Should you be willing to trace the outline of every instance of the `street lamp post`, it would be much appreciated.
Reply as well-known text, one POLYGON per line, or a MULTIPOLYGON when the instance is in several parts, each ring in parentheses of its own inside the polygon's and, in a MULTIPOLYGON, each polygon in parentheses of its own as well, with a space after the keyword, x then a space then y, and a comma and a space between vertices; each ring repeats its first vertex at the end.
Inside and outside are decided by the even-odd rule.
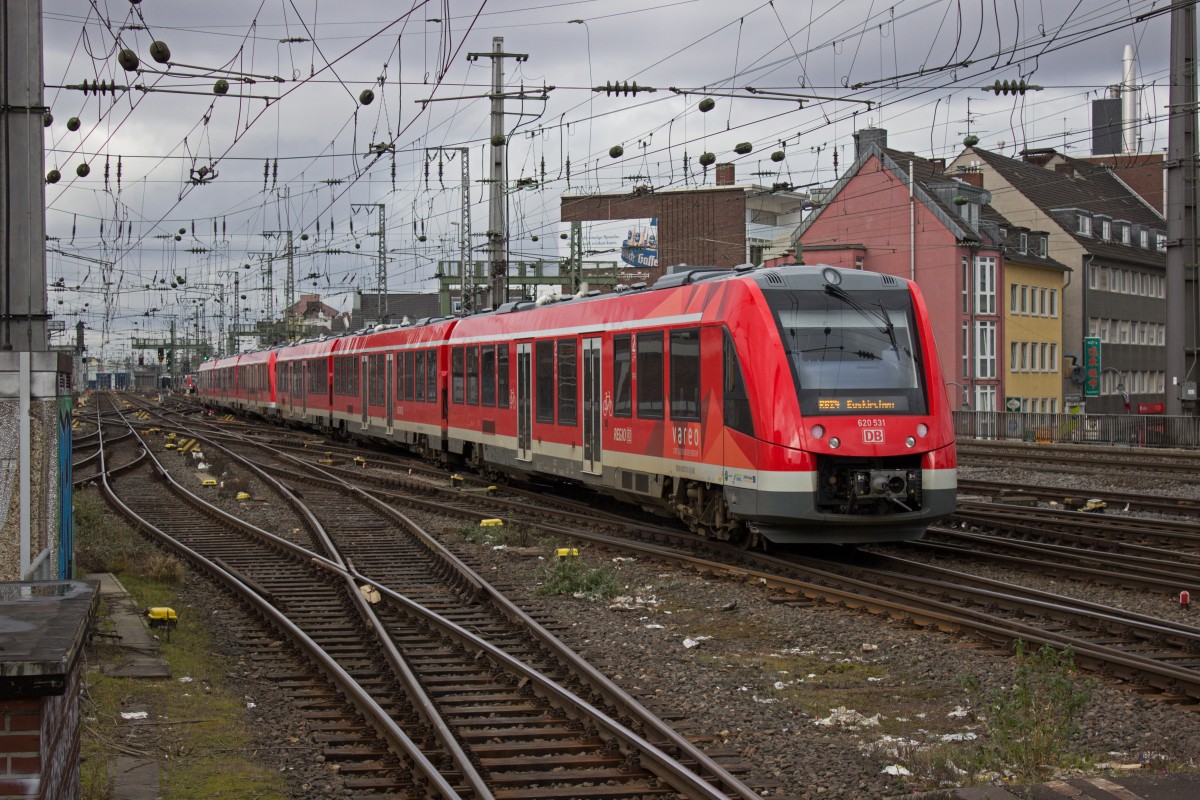
POLYGON ((960 389, 962 393, 962 406, 967 410, 971 410, 970 396, 966 387, 954 381, 945 381, 945 384, 949 386, 954 386, 960 389))

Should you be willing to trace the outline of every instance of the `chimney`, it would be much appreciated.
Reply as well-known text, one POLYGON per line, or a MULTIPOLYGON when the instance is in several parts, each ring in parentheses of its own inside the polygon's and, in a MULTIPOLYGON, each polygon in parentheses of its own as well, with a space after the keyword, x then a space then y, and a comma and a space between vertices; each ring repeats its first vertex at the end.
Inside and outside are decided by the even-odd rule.
POLYGON ((733 186, 735 183, 735 165, 731 163, 718 163, 715 167, 715 181, 717 186, 733 186))
POLYGON ((882 149, 887 147, 887 133, 886 129, 870 127, 853 133, 853 137, 855 142, 855 159, 861 158, 863 152, 873 143, 882 149))
POLYGON ((961 171, 954 176, 965 183, 978 188, 983 188, 983 173, 980 171, 961 171))
POLYGON ((931 158, 929 161, 935 173, 944 173, 946 168, 946 163, 945 158, 931 158))

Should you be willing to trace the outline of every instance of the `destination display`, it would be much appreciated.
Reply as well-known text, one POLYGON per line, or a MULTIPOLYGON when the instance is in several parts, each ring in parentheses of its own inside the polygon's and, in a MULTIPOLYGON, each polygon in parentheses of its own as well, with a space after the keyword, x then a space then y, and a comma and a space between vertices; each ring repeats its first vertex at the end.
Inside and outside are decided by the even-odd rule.
POLYGON ((817 408, 819 413, 849 413, 872 412, 908 412, 908 398, 903 396, 891 396, 889 397, 863 398, 820 398, 817 402, 817 408))

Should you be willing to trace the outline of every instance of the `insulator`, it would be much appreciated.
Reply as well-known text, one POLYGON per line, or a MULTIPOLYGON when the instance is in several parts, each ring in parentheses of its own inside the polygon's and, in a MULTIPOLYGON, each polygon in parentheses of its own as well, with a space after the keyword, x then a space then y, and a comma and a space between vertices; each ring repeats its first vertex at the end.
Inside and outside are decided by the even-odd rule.
POLYGON ((164 64, 168 63, 171 57, 171 53, 169 47, 165 43, 160 40, 154 40, 149 47, 149 52, 151 56, 157 63, 164 64))
POLYGON ((137 54, 131 49, 126 48, 121 50, 118 54, 118 62, 123 69, 129 72, 137 70, 140 65, 140 60, 137 54))

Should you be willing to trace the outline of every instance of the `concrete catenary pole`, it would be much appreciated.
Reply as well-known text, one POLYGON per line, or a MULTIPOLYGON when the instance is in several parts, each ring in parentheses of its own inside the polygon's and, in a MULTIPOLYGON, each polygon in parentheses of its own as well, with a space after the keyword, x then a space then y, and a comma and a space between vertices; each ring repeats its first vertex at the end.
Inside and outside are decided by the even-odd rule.
POLYGON ((46 313, 47 303, 45 256, 45 187, 43 171, 43 120, 47 110, 43 100, 41 0, 6 0, 0 4, 0 260, 0 350, 24 352, 47 351, 46 313))
POLYGON ((1184 383, 1196 377, 1187 373, 1187 316, 1186 271, 1196 269, 1196 162, 1197 96, 1195 63, 1196 55, 1196 10, 1194 4, 1176 4, 1171 13, 1171 82, 1169 98, 1169 128, 1166 207, 1167 225, 1166 282, 1167 325, 1166 334, 1166 411, 1169 416, 1183 413, 1182 391, 1184 383))

